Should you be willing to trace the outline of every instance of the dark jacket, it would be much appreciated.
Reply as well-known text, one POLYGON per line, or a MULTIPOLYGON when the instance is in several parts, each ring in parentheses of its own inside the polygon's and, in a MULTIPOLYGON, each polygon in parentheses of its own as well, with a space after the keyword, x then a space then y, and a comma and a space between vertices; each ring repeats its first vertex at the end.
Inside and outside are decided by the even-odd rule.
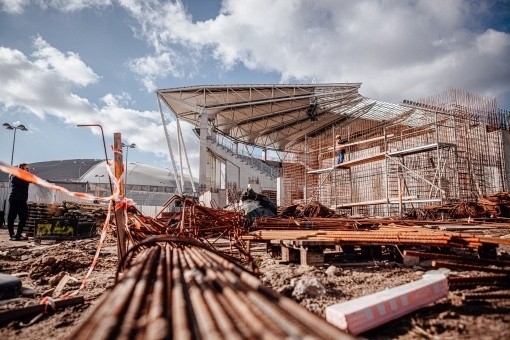
POLYGON ((25 201, 25 203, 28 199, 28 193, 29 185, 30 183, 19 178, 15 176, 11 176, 11 191, 9 197, 9 201, 16 200, 25 201))

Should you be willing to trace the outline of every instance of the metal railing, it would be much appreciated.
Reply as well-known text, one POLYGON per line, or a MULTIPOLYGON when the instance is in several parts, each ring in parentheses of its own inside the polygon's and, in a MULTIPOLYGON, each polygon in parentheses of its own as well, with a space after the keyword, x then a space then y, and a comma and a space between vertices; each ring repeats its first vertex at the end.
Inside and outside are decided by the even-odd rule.
MULTIPOLYGON (((274 179, 277 177, 281 176, 281 168, 274 167, 267 164, 263 161, 251 155, 248 156, 234 152, 231 148, 224 143, 225 138, 220 137, 215 139, 211 135, 206 138, 211 141, 215 145, 219 147, 226 152, 233 158, 236 158, 248 165, 249 165, 274 179)), ((225 140, 229 141, 228 139, 225 140)))

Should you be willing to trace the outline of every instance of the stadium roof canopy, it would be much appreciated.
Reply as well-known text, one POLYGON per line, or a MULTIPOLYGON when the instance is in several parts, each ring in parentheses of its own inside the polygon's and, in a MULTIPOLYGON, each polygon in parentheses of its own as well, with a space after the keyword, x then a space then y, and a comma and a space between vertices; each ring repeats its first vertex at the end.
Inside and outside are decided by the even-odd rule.
POLYGON ((402 114, 409 109, 398 105, 379 102, 365 97, 359 94, 360 83, 332 83, 328 84, 294 84, 242 85, 212 85, 163 89, 157 91, 158 96, 178 118, 199 127, 202 114, 206 114, 215 131, 243 143, 279 150, 286 150, 294 144, 327 128, 358 117, 381 120, 402 114))

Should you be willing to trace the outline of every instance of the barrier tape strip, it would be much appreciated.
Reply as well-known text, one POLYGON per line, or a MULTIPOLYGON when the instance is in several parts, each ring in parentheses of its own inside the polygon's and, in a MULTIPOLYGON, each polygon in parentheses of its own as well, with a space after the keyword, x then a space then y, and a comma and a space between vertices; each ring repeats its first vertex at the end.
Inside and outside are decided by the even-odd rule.
POLYGON ((94 201, 94 200, 107 202, 118 198, 120 194, 120 190, 119 181, 115 177, 111 171, 109 164, 106 164, 107 171, 109 176, 114 182, 114 188, 113 192, 110 196, 106 197, 100 197, 92 195, 87 193, 79 192, 74 192, 69 190, 65 188, 52 183, 46 181, 29 172, 14 166, 7 165, 6 163, 0 161, 0 171, 13 175, 27 182, 31 183, 53 190, 59 191, 67 195, 87 200, 94 201))
MULTIPOLYGON (((80 192, 74 192, 62 187, 46 181, 29 172, 16 167, 11 166, 1 161, 0 162, 0 171, 13 175, 23 180, 52 190, 59 191, 67 195, 91 201, 104 201, 109 202, 107 214, 103 226, 100 238, 95 254, 94 258, 84 278, 80 287, 75 291, 71 293, 59 296, 58 300, 63 300, 71 297, 77 295, 79 291, 83 289, 86 285, 90 276, 98 263, 100 251, 106 238, 109 227, 109 222, 112 210, 112 203, 119 198, 120 192, 120 180, 116 179, 111 170, 110 165, 106 162, 106 168, 109 176, 112 180, 114 185, 113 192, 109 197, 102 197, 80 192)), ((44 297, 39 304, 46 304, 45 311, 33 318, 28 324, 20 323, 21 326, 29 326, 38 321, 44 315, 49 314, 48 310, 48 306, 55 312, 55 300, 50 297, 44 297)), ((115 205, 114 209, 117 210, 126 206, 125 212, 127 221, 127 207, 134 204, 131 199, 123 198, 120 202, 115 205)), ((112 151, 119 152, 117 149, 112 151)), ((123 178, 121 173, 120 178, 123 178)))
POLYGON ((56 310, 57 309, 55 301, 57 301, 56 300, 48 296, 42 299, 39 304, 41 305, 45 305, 45 307, 44 311, 40 313, 36 316, 33 318, 27 323, 20 322, 20 326, 25 327, 26 327, 30 326, 36 322, 44 316, 53 314, 56 310))

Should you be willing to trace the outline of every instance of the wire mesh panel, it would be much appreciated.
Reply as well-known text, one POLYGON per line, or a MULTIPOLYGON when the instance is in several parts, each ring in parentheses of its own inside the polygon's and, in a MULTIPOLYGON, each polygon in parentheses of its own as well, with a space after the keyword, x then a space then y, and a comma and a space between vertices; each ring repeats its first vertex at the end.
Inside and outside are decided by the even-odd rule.
POLYGON ((474 200, 485 195, 504 190, 505 177, 504 160, 502 154, 502 130, 506 126, 506 116, 497 109, 495 100, 452 89, 443 93, 414 102, 405 100, 402 106, 378 102, 352 119, 348 119, 300 142, 292 146, 303 152, 296 163, 284 165, 286 181, 292 193, 287 199, 316 199, 323 204, 340 210, 347 209, 351 214, 370 215, 391 215, 420 206, 463 200, 474 200), (344 154, 339 156, 340 149, 344 154))

